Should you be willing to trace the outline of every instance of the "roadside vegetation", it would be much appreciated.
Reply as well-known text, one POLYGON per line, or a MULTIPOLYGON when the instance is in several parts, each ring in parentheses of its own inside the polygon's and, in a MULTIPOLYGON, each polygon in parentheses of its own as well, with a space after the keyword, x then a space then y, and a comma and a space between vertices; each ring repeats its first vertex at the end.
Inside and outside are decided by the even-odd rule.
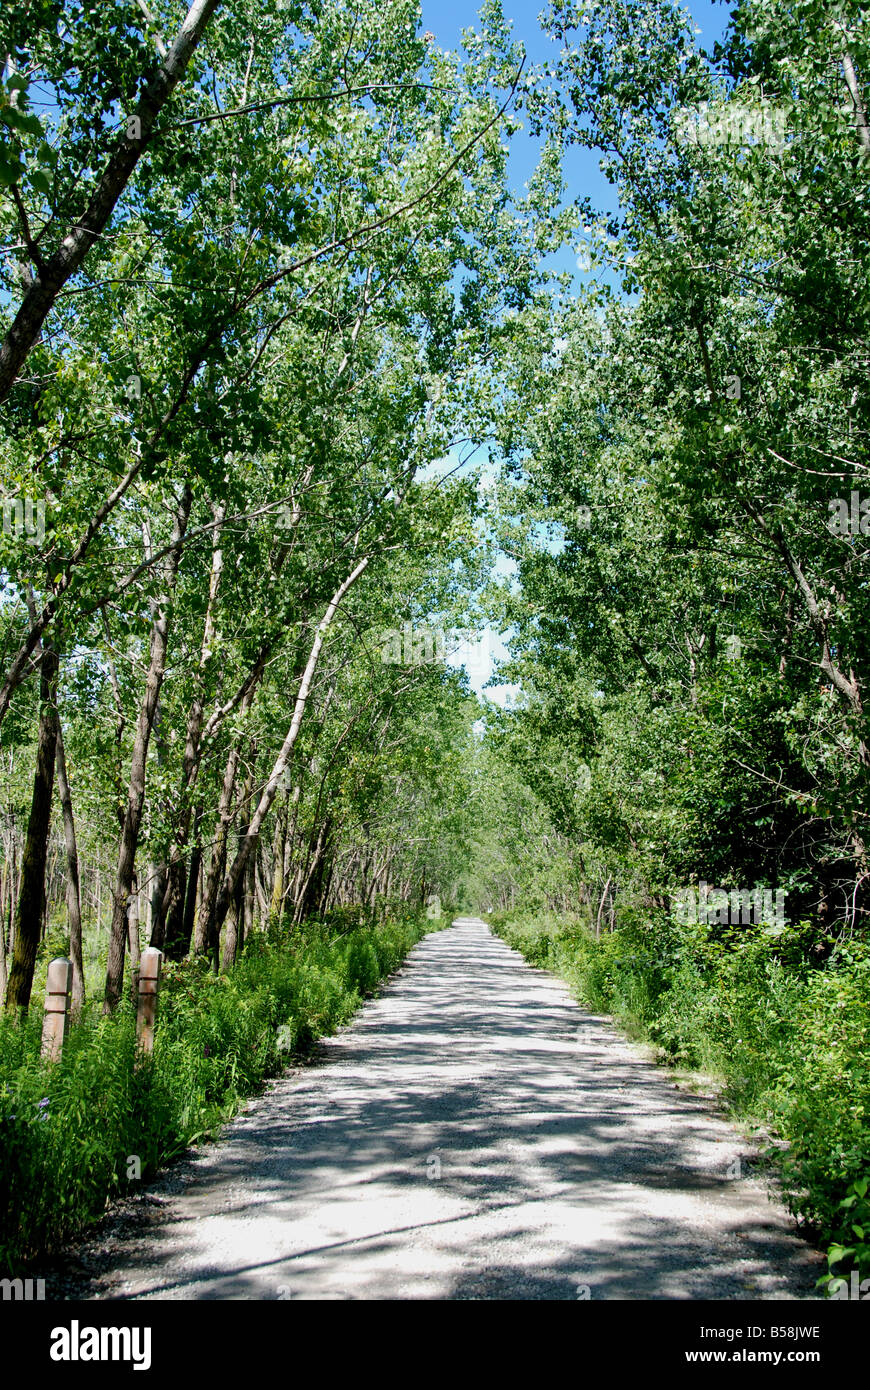
POLYGON ((266 1080, 306 1054, 316 1040, 342 1026, 434 923, 419 912, 404 910, 374 922, 361 913, 345 914, 343 921, 311 920, 297 927, 285 922, 250 938, 236 964, 215 975, 204 961, 192 960, 170 967, 162 985, 155 1048, 150 1057, 137 1056, 134 1009, 126 999, 109 1020, 91 1005, 71 1033, 58 1063, 40 1059, 40 1024, 36 1013, 21 1027, 6 1016, 0 1026, 0 1266, 18 1275, 24 1263, 52 1251, 104 1214, 109 1199, 134 1189, 192 1144, 214 1134, 266 1080))
POLYGON ((790 1209, 809 1232, 829 1249, 832 1276, 855 1263, 863 1275, 870 1271, 866 1174, 870 1166, 870 949, 863 943, 842 944, 822 968, 807 961, 807 927, 786 930, 774 938, 760 930, 685 927, 669 921, 630 920, 597 937, 588 918, 504 911, 487 917, 493 929, 531 964, 561 974, 585 1008, 613 1017, 632 1037, 652 1043, 663 1063, 709 1074, 721 1085, 720 1099, 732 1115, 759 1130, 790 1209))
POLYGON ((34 1251, 79 1199, 93 1212, 118 1182, 123 1149, 152 1165, 210 1125, 277 1061, 275 1027, 298 1041, 346 1015, 393 916, 476 904, 535 959, 567 973, 588 1005, 609 1011, 675 1061, 717 1074, 735 1111, 779 1135, 781 1176, 794 1211, 830 1245, 832 1269, 867 1268, 870 744, 866 664, 870 655, 870 155, 868 26, 859 0, 735 0, 721 42, 706 52, 690 15, 670 0, 552 0, 541 19, 546 60, 532 61, 499 0, 486 0, 455 52, 424 30, 417 0, 321 0, 313 6, 193 0, 183 27, 175 0, 5 0, 0 26, 0 968, 4 1124, 46 1137, 21 1178, 4 1157, 12 1251, 34 1251), (145 942, 162 951, 169 971, 153 1069, 131 1070, 130 993, 145 942), (54 1080, 34 1058, 46 960, 57 953, 71 958, 73 1027, 54 1080), (477 697, 450 651, 460 629, 505 635, 504 708, 477 697), (598 166, 613 194, 602 207, 570 171, 598 166), (368 937, 317 926, 360 912, 368 937), (153 1143, 137 1126, 136 1105, 152 1116, 153 1143), (734 896, 777 906, 734 912, 734 896), (106 1124, 88 1130, 83 1095, 106 1124))

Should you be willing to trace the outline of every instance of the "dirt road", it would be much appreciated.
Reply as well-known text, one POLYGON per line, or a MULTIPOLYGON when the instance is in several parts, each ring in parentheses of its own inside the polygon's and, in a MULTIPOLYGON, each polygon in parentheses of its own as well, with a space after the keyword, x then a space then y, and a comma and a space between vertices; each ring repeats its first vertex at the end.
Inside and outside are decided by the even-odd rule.
POLYGON ((461 919, 449 929, 424 938, 380 997, 365 1006, 350 1026, 324 1044, 317 1061, 273 1083, 223 1135, 150 1188, 147 1223, 109 1244, 110 1269, 102 1296, 211 1299, 380 1298, 542 1299, 731 1299, 812 1297, 820 1260, 795 1235, 787 1214, 745 1170, 751 1151, 735 1129, 716 1114, 711 1102, 682 1091, 606 1022, 583 1012, 560 981, 530 967, 477 920, 461 919))

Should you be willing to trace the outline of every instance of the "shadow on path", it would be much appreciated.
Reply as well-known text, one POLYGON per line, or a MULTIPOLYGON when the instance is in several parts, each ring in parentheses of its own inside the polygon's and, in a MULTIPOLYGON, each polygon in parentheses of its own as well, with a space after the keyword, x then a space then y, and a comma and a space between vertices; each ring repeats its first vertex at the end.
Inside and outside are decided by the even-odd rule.
POLYGON ((177 1298, 743 1299, 812 1297, 820 1259, 796 1236, 786 1212, 745 1172, 747 1142, 703 1100, 683 1093, 604 1021, 581 1011, 562 982, 529 966, 476 919, 461 919, 449 929, 424 938, 380 997, 365 1006, 346 1030, 324 1042, 318 1064, 283 1077, 186 1166, 186 1173, 154 1184, 151 1193, 171 1195, 152 1211, 138 1240, 119 1242, 108 1297, 177 1298))

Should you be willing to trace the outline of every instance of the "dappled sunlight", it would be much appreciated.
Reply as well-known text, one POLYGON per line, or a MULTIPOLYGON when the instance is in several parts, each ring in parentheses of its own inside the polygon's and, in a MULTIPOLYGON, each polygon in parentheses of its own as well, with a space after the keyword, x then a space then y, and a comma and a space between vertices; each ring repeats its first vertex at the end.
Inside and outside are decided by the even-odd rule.
POLYGON ((380 997, 367 1005, 349 1027, 321 1044, 314 1064, 287 1075, 229 1128, 223 1141, 193 1158, 187 1191, 161 1208, 118 1274, 120 1296, 170 1298, 743 1298, 811 1297, 818 1259, 796 1236, 787 1215, 754 1179, 732 1177, 748 1147, 703 1098, 682 1093, 604 1020, 584 1013, 559 981, 528 966, 475 919, 461 919, 450 930, 425 937, 380 997))

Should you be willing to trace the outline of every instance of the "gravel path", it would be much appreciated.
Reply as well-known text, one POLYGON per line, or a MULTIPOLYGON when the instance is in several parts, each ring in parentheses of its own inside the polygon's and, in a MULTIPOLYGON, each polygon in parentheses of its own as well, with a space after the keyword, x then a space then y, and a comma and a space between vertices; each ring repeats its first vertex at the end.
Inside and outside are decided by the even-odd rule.
POLYGON ((767 1299, 812 1297, 820 1260, 795 1234, 787 1214, 746 1171, 752 1148, 705 1098, 683 1092, 605 1021, 581 1011, 562 982, 529 966, 476 919, 459 919, 450 929, 425 937, 381 995, 365 1006, 347 1028, 323 1044, 317 1062, 279 1079, 212 1143, 149 1188, 141 1209, 147 1216, 103 1248, 111 1267, 101 1284, 101 1297, 228 1299, 350 1298, 577 1299, 767 1299))

